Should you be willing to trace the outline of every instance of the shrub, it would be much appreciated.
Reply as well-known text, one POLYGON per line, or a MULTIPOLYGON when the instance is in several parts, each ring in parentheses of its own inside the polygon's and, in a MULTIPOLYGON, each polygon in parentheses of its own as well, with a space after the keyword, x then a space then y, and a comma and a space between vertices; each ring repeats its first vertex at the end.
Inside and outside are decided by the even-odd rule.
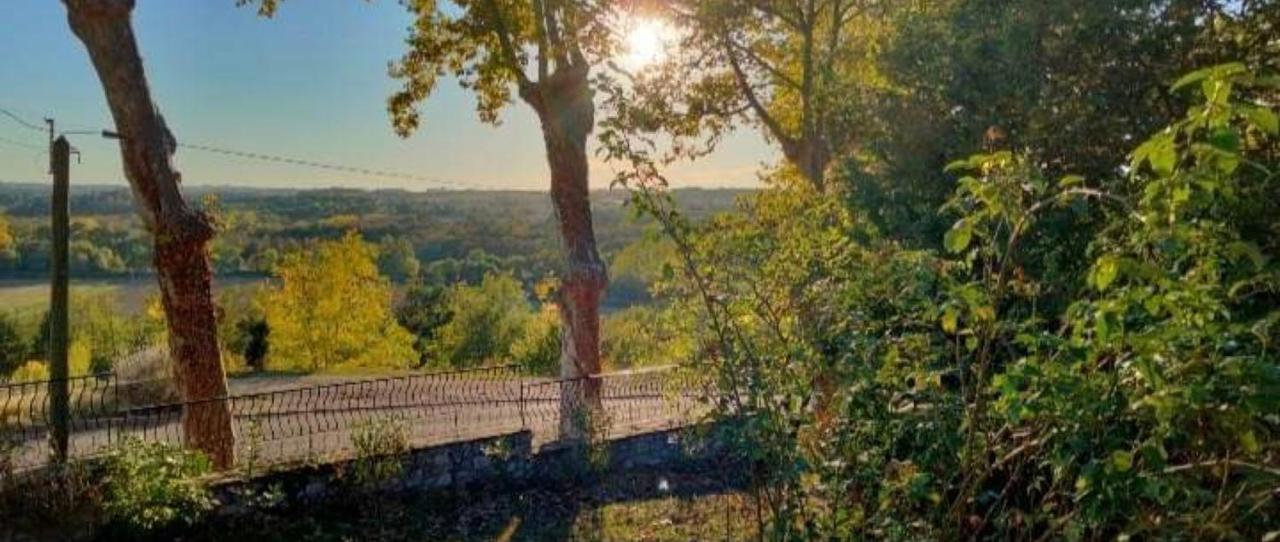
POLYGON ((17 383, 42 381, 50 379, 50 373, 45 363, 37 360, 29 360, 17 368, 10 376, 10 380, 17 383))
POLYGON ((122 402, 129 405, 150 405, 176 402, 180 397, 174 381, 171 376, 166 347, 162 345, 155 345, 118 360, 114 367, 119 384, 118 395, 122 402))
POLYGON ((633 306, 605 316, 602 322, 602 356, 607 367, 614 370, 650 366, 673 365, 693 359, 695 353, 689 319, 680 311, 669 307, 633 306))
POLYGON ((7 314, 0 312, 0 376, 7 375, 17 369, 27 359, 28 351, 27 345, 14 318, 7 314))
POLYGON ((409 450, 407 427, 404 420, 392 417, 366 420, 358 425, 352 430, 351 439, 355 455, 352 465, 352 480, 359 488, 372 489, 397 477, 404 471, 401 456, 409 450))
POLYGON ((168 527, 194 524, 217 504, 200 478, 211 471, 211 463, 201 454, 168 444, 129 439, 111 450, 104 461, 103 494, 103 512, 110 527, 128 532, 145 532, 168 527))
POLYGON ((512 347, 522 335, 528 322, 533 316, 529 301, 520 282, 509 274, 489 274, 477 285, 457 284, 451 287, 446 294, 447 311, 451 316, 450 320, 438 329, 429 351, 432 363, 459 368, 480 366, 488 362, 503 361, 511 354, 512 347))
POLYGON ((561 327, 559 311, 554 305, 547 304, 535 317, 528 320, 521 336, 511 347, 511 360, 527 374, 543 376, 554 376, 558 374, 560 367, 561 341, 561 327))
POLYGON ((1280 398, 1275 341, 1280 304, 1274 203, 1280 200, 1280 123, 1270 105, 1280 83, 1232 64, 1195 72, 1174 85, 1204 94, 1186 117, 1137 146, 1122 179, 1088 180, 1070 175, 1051 180, 1043 164, 1019 152, 977 154, 952 166, 963 175, 944 212, 957 220, 941 241, 948 254, 905 250, 847 211, 832 194, 815 192, 780 173, 774 186, 746 202, 742 213, 699 226, 684 220, 663 195, 642 189, 636 199, 659 220, 682 251, 682 274, 674 298, 698 317, 702 364, 718 383, 717 415, 734 422, 728 436, 750 463, 754 494, 769 511, 769 535, 778 539, 1270 539, 1276 537, 1276 419, 1280 398), (1075 274, 1059 265, 1064 238, 1086 235, 1088 270, 1075 274))

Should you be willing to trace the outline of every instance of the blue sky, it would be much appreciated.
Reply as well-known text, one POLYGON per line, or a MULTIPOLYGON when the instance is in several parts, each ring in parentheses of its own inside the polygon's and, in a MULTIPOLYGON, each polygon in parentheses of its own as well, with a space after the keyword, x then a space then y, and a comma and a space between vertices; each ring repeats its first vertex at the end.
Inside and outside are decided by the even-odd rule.
MULTIPOLYGON (((422 106, 424 124, 418 133, 405 141, 392 134, 385 110, 385 99, 396 85, 386 74, 387 63, 399 56, 410 17, 392 0, 294 0, 284 3, 274 20, 259 19, 251 8, 236 8, 234 0, 139 0, 133 19, 154 95, 174 134, 181 141, 401 172, 477 188, 545 189, 547 174, 537 119, 519 102, 505 110, 502 126, 494 127, 476 121, 473 99, 449 80, 422 106)), ((94 129, 112 126, 101 90, 84 50, 66 25, 64 8, 59 0, 5 0, 0 15, 0 106, 34 121, 51 114, 63 129, 94 129)), ((358 176, 180 150, 175 160, 188 183, 280 187, 436 188, 427 182, 358 176)), ((715 155, 672 171, 677 186, 750 186, 760 164, 775 155, 756 133, 745 132, 730 138, 715 155)), ((0 181, 43 181, 47 156, 9 142, 43 144, 42 136, 0 116, 0 146, 0 181)), ((123 183, 115 143, 79 135, 72 142, 83 151, 82 163, 73 165, 74 181, 123 183)), ((607 187, 610 173, 593 163, 592 187, 607 187)))

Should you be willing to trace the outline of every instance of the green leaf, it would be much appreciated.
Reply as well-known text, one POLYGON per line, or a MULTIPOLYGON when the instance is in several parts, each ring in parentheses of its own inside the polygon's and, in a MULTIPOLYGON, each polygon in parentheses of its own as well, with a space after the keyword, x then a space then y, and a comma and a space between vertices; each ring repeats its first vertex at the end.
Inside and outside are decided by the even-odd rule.
POLYGON ((1093 275, 1093 285, 1100 291, 1105 291, 1114 281, 1117 277, 1119 272, 1119 263, 1116 258, 1108 256, 1104 256, 1096 262, 1093 275))
POLYGON ((1275 112, 1266 107, 1256 106, 1244 107, 1245 115, 1250 123, 1265 133, 1273 136, 1280 135, 1280 121, 1275 112))
POLYGON ((1104 343, 1110 339, 1111 333, 1111 328, 1109 315, 1106 312, 1100 311, 1095 315, 1095 331, 1097 336, 1097 340, 1104 343))
POLYGON ((1223 128, 1218 130, 1209 138, 1209 142, 1214 148, 1227 153, 1236 154, 1240 149, 1240 140, 1239 136, 1234 130, 1227 128, 1223 128))
POLYGON ((944 247, 950 252, 955 253, 959 253, 965 250, 970 244, 972 237, 972 226, 968 221, 963 219, 956 222, 953 226, 944 236, 944 247))
POLYGON ((1205 98, 1206 102, 1218 105, 1225 105, 1231 95, 1233 86, 1230 81, 1225 80, 1218 78, 1206 79, 1202 84, 1202 92, 1205 98))
POLYGON ((1249 454, 1256 454, 1262 449, 1253 430, 1247 430, 1239 434, 1239 441, 1242 448, 1249 454))
POLYGON ((1127 472, 1132 468, 1133 462, 1133 455, 1131 452, 1123 451, 1116 451, 1111 454, 1111 462, 1115 469, 1121 472, 1127 472))
POLYGON ((1185 75, 1178 80, 1171 86, 1171 90, 1175 92, 1190 85, 1196 84, 1205 80, 1212 76, 1216 78, 1222 78, 1240 74, 1246 72, 1247 68, 1241 63, 1237 62, 1232 62, 1201 69, 1192 72, 1185 75))
POLYGON ((1085 181, 1085 178, 1079 175, 1066 175, 1059 181, 1058 186, 1062 188, 1069 188, 1083 185, 1085 181))
POLYGON ((951 173, 959 171, 965 171, 973 169, 973 166, 970 159, 963 159, 959 160, 956 160, 949 163, 945 166, 944 171, 945 172, 951 173))
POLYGON ((979 321, 988 322, 995 320, 995 309, 989 305, 983 305, 975 308, 973 311, 975 319, 979 321))
POLYGON ((1245 241, 1236 241, 1231 243, 1227 247, 1228 253, 1237 260, 1247 259, 1252 265, 1255 271, 1261 271, 1266 263, 1266 259, 1261 250, 1255 244, 1245 241))
POLYGON ((1171 136, 1163 135, 1153 140, 1153 144, 1147 158, 1153 170, 1158 174, 1162 176, 1168 176, 1172 174, 1178 161, 1177 150, 1171 136))
POLYGON ((958 317, 957 313, 953 307, 948 307, 944 312, 941 318, 941 325, 944 331, 950 334, 954 334, 957 330, 958 326, 958 317))
POLYGON ((1176 92, 1190 85, 1195 84, 1206 79, 1213 71, 1215 67, 1210 67, 1194 71, 1185 75, 1178 80, 1171 86, 1171 90, 1176 92))

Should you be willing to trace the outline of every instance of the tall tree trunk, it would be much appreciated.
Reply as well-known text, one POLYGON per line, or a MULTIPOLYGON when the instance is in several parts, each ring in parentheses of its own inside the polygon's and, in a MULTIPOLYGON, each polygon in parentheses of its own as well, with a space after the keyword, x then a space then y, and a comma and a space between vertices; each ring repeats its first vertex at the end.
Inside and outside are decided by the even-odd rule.
POLYGON ((534 108, 540 119, 551 176, 551 195, 559 227, 565 263, 558 299, 562 323, 561 377, 582 379, 562 395, 562 418, 562 431, 570 438, 580 436, 582 416, 599 412, 600 380, 591 377, 601 372, 599 306, 607 281, 606 266, 598 254, 590 206, 589 173, 586 143, 594 125, 594 107, 585 67, 568 67, 559 70, 533 88, 522 91, 522 95, 534 108))
POLYGON ((86 47, 102 85, 119 134, 124 170, 139 210, 154 239, 154 260, 169 332, 169 345, 176 381, 185 401, 191 402, 183 412, 182 424, 187 444, 207 454, 217 468, 228 468, 234 463, 234 442, 230 412, 226 401, 227 387, 216 336, 215 308, 212 297, 211 270, 207 245, 215 232, 206 216, 188 206, 180 191, 180 175, 170 162, 176 144, 151 97, 130 19, 135 0, 65 0, 70 27, 86 47))
POLYGON ((828 150, 823 139, 817 136, 812 136, 782 144, 784 156, 818 192, 822 193, 825 189, 825 178, 826 170, 831 161, 831 154, 828 150))

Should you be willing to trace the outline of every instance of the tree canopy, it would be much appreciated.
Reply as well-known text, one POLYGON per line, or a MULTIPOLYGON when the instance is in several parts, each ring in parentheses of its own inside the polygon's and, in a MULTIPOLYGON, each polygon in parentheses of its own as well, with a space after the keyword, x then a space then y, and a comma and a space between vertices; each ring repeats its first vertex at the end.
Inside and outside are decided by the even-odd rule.
POLYGON ((397 323, 391 312, 391 289, 388 279, 377 272, 375 248, 353 232, 337 240, 317 242, 311 250, 291 252, 283 256, 276 270, 276 286, 263 292, 261 302, 270 334, 271 345, 267 362, 269 368, 315 370, 340 366, 408 367, 417 359, 412 348, 413 337, 397 323))

